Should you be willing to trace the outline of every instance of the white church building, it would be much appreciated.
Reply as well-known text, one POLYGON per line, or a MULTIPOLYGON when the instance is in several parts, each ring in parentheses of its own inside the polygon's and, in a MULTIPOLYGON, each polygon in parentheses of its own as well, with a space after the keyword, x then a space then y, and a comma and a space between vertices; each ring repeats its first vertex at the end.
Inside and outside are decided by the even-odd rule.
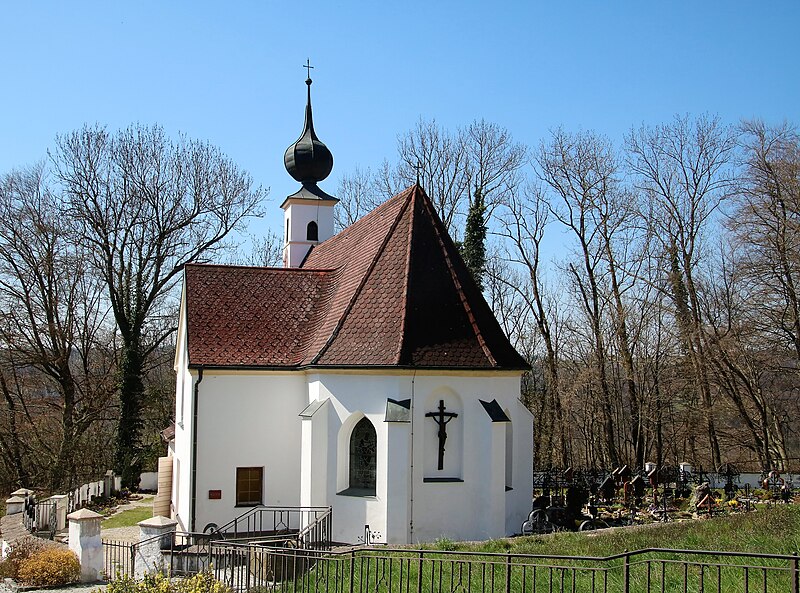
POLYGON ((331 506, 333 541, 355 543, 368 524, 379 542, 414 543, 438 539, 475 540, 514 534, 530 510, 532 479, 532 416, 519 400, 520 377, 528 366, 504 335, 423 189, 417 184, 400 193, 351 226, 334 236, 334 210, 337 200, 316 186, 331 172, 334 158, 313 130, 309 78, 305 126, 302 136, 285 152, 286 169, 303 187, 281 204, 285 214, 284 268, 273 268, 188 264, 185 269, 175 364, 177 384, 171 508, 180 530, 201 531, 209 524, 223 525, 256 505, 331 506))

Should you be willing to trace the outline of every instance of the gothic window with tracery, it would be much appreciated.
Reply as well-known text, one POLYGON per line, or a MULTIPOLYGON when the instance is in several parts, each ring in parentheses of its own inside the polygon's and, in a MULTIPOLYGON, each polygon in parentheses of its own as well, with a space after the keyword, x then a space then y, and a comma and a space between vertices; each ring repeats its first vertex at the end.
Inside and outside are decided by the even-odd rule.
POLYGON ((350 438, 349 479, 349 489, 363 491, 363 495, 375 495, 377 447, 377 437, 375 429, 371 422, 365 417, 360 420, 354 428, 350 438))

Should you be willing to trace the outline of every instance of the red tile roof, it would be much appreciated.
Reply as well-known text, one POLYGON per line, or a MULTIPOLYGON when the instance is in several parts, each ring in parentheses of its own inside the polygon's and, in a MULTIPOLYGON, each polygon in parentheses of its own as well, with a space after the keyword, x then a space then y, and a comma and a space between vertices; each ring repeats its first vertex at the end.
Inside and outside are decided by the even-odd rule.
POLYGON ((292 368, 309 367, 380 367, 522 369, 528 365, 509 343, 456 250, 423 190, 415 185, 391 199, 342 232, 312 249, 300 269, 187 265, 185 275, 189 362, 191 366, 292 368))

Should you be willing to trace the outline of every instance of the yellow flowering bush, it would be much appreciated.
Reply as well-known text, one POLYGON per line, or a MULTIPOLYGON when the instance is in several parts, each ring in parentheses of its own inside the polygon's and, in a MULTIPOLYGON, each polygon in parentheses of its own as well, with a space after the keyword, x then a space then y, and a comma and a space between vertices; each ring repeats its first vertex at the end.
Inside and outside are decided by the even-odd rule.
POLYGON ((63 585, 75 582, 80 578, 80 563, 75 553, 67 549, 57 548, 46 548, 34 554, 20 563, 17 578, 27 584, 40 587, 63 585))
POLYGON ((171 579, 159 572, 147 575, 140 580, 127 576, 121 576, 109 582, 105 593, 232 593, 229 587, 216 580, 208 570, 190 577, 177 579, 171 579))

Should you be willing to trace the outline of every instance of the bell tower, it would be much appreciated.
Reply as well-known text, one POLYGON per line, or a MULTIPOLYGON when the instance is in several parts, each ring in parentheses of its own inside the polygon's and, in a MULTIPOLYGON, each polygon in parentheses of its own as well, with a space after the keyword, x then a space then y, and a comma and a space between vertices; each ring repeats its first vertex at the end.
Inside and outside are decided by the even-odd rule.
MULTIPOLYGON (((323 142, 319 140, 315 133, 313 124, 310 89, 312 81, 310 76, 306 79, 307 91, 307 101, 304 128, 298 140, 288 147, 284 156, 285 167, 290 175, 303 186, 298 191, 285 199, 281 207, 284 211, 284 240, 283 261, 284 267, 299 267, 311 247, 333 236, 334 232, 334 213, 333 208, 339 200, 320 189, 317 183, 328 177, 333 167, 333 157, 331 152, 323 142)), ((308 64, 304 67, 309 69, 313 67, 308 64)))

